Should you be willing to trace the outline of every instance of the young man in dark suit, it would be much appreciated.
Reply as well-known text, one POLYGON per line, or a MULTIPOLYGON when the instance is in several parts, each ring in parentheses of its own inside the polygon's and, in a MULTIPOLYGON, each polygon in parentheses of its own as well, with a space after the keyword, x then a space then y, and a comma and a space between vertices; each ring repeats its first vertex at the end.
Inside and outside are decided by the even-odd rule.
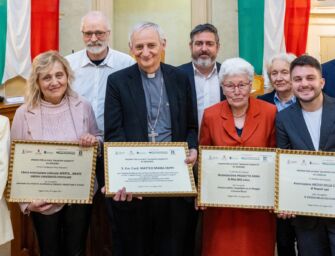
MULTIPOLYGON (((105 141, 122 142, 146 142, 150 141, 163 142, 187 142, 190 149, 190 153, 185 162, 193 165, 197 158, 197 125, 193 112, 191 92, 191 85, 186 75, 176 68, 160 62, 160 58, 165 47, 166 40, 160 27, 156 24, 148 22, 136 25, 130 35, 129 46, 132 53, 135 57, 137 64, 110 75, 107 82, 105 105, 105 141)), ((125 188, 120 189, 113 200, 108 200, 112 208, 111 220, 115 227, 112 234, 117 240, 115 256, 140 256, 144 255, 175 256, 193 255, 193 234, 189 234, 194 207, 193 200, 185 200, 185 198, 153 198, 133 199, 131 194, 127 193, 125 188)))
MULTIPOLYGON (((319 62, 314 58, 307 55, 303 55, 294 60, 290 66, 291 81, 294 93, 298 101, 284 110, 278 113, 276 121, 277 139, 277 145, 279 148, 288 149, 318 151, 335 151, 335 135, 334 131, 335 127, 335 99, 321 93, 325 83, 322 77, 321 66, 319 62)), ((282 212, 278 217, 287 218, 292 218, 292 223, 295 229, 298 245, 299 255, 303 256, 308 255, 335 255, 335 218, 310 217, 304 216, 293 216, 282 212)))

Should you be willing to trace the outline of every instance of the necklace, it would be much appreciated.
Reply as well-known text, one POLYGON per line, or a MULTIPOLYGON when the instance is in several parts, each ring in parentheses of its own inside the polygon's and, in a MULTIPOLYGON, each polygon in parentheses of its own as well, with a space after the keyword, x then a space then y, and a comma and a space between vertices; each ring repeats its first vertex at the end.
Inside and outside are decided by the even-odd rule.
POLYGON ((148 136, 151 140, 151 142, 156 142, 156 138, 159 134, 156 132, 155 131, 157 124, 161 108, 163 95, 163 79, 161 79, 161 83, 160 94, 159 104, 158 106, 156 119, 154 121, 152 125, 151 120, 149 113, 151 112, 149 111, 147 111, 147 115, 148 125, 150 129, 150 134, 149 132, 148 136))

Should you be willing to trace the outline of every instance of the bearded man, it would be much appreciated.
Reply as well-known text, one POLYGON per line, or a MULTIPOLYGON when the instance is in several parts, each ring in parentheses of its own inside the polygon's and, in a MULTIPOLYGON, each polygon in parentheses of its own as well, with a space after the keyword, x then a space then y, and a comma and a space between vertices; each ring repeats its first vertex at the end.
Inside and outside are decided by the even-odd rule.
MULTIPOLYGON (((190 33, 190 40, 189 45, 191 52, 192 62, 187 63, 178 67, 186 74, 187 74, 191 85, 192 101, 192 107, 194 115, 194 118, 197 122, 199 128, 201 125, 202 117, 205 109, 225 99, 222 89, 220 85, 218 76, 221 64, 215 61, 220 47, 219 37, 217 29, 214 25, 206 23, 197 25, 190 33)), ((194 256, 199 256, 201 251, 202 217, 202 211, 198 212, 195 212, 191 218, 191 229, 195 230, 189 233, 195 233, 195 241, 194 256)), ((194 167, 194 173, 197 181, 197 162, 194 167)))
MULTIPOLYGON (((75 78, 73 82, 72 87, 76 92, 87 99, 91 104, 93 108, 98 126, 98 128, 104 133, 104 110, 105 98, 107 79, 110 74, 130 66, 134 64, 135 61, 127 54, 111 49, 108 45, 111 29, 109 20, 101 11, 91 11, 81 18, 81 23, 80 30, 82 33, 82 38, 86 47, 87 48, 66 56, 66 57, 75 74, 75 78)), ((96 170, 97 180, 100 187, 104 187, 104 168, 103 155, 101 154, 97 160, 96 170)))
POLYGON ((189 45, 191 52, 192 61, 178 67, 185 72, 188 76, 192 86, 192 101, 196 116, 195 117, 198 122, 198 127, 200 127, 204 109, 219 102, 225 98, 220 85, 218 75, 220 68, 220 64, 216 60, 220 45, 218 33, 216 27, 211 24, 198 24, 190 33, 190 41, 189 45))
POLYGON ((66 56, 66 57, 75 73, 75 79, 73 85, 73 89, 79 94, 87 99, 92 105, 97 121, 98 126, 100 130, 104 131, 104 107, 107 79, 110 74, 134 64, 135 61, 127 54, 111 49, 108 45, 111 29, 110 23, 107 17, 102 12, 96 11, 91 11, 82 17, 80 31, 81 29, 83 41, 87 48, 66 56))

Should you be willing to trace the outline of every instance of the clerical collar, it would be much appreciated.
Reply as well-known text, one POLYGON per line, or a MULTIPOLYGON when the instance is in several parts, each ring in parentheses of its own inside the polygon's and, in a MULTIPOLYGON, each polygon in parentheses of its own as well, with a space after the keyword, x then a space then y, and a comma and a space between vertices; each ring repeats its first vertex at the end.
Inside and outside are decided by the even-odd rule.
POLYGON ((140 71, 144 77, 146 77, 148 79, 152 79, 156 77, 158 73, 162 72, 161 71, 159 67, 158 71, 157 69, 156 72, 152 73, 147 73, 141 69, 140 70, 140 71))

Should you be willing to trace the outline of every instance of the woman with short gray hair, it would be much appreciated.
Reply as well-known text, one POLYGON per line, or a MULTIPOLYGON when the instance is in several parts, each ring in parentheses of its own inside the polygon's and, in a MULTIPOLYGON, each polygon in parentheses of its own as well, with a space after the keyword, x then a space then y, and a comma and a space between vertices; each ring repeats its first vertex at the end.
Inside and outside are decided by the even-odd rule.
MULTIPOLYGON (((275 106, 263 101, 250 97, 254 72, 252 65, 243 59, 239 58, 233 58, 227 60, 222 63, 219 75, 220 83, 227 100, 221 102, 206 109, 204 114, 200 132, 200 145, 215 146, 244 147, 275 147, 275 128, 274 123, 276 114, 276 110, 275 106)), ((203 232, 203 245, 202 256, 212 255, 211 256, 229 255, 248 256, 252 255, 263 256, 269 256, 274 255, 275 243, 275 216, 267 210, 255 209, 227 208, 209 207, 204 211, 203 232)))

